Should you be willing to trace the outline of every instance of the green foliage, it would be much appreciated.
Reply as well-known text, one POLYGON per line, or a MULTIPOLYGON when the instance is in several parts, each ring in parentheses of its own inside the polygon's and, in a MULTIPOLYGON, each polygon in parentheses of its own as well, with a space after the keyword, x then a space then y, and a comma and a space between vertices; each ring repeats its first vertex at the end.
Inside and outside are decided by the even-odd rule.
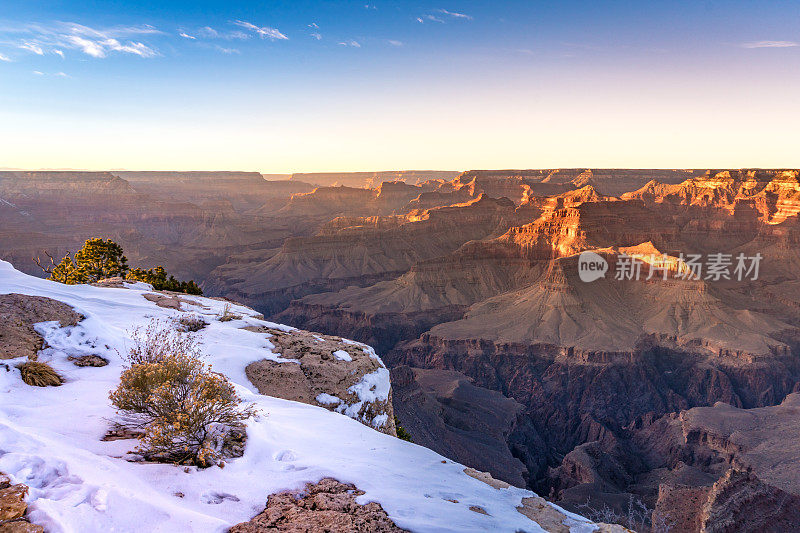
POLYGON ((253 405, 244 406, 231 383, 223 376, 214 372, 200 359, 195 343, 173 330, 165 333, 154 327, 144 332, 151 337, 138 341, 139 350, 131 353, 132 365, 122 373, 119 387, 110 393, 111 402, 119 410, 138 419, 145 430, 140 439, 140 452, 147 458, 185 464, 194 464, 205 467, 216 464, 221 460, 227 437, 233 432, 241 432, 245 421, 258 413, 253 405), (146 356, 140 348, 143 344, 147 347, 146 356))
POLYGON ((75 254, 74 259, 75 266, 80 276, 86 279, 91 283, 102 279, 121 276, 123 278, 128 270, 127 259, 124 255, 122 247, 110 239, 94 238, 87 240, 82 248, 75 254))
POLYGON ((397 437, 401 439, 409 442, 413 442, 411 435, 400 425, 400 421, 396 415, 394 418, 396 429, 397 437))
POLYGON ((48 254, 51 263, 49 267, 43 266, 38 258, 34 261, 49 275, 48 279, 67 284, 76 284, 93 283, 105 278, 116 277, 124 277, 132 281, 140 281, 151 284, 155 290, 166 290, 195 295, 202 295, 202 290, 193 280, 187 281, 179 281, 173 275, 168 276, 163 266, 147 269, 137 268, 129 269, 122 247, 110 239, 93 238, 86 241, 82 248, 75 254, 74 259, 69 253, 56 264, 53 258, 48 254))
POLYGON ((127 275, 128 280, 145 282, 151 284, 155 290, 166 290, 196 295, 202 295, 202 291, 198 285, 192 280, 188 281, 179 281, 171 275, 167 278, 167 273, 163 266, 158 266, 151 269, 134 268, 130 270, 127 275))
POLYGON ((48 279, 66 284, 76 284, 87 283, 87 280, 83 274, 79 272, 70 254, 67 254, 58 264, 54 266, 50 272, 48 279))
POLYGON ((49 253, 51 264, 50 268, 43 266, 37 258, 36 263, 49 275, 48 279, 62 283, 71 284, 93 283, 106 278, 119 276, 123 278, 128 270, 127 260, 120 245, 109 239, 93 238, 86 241, 81 249, 75 253, 74 259, 69 252, 57 265, 49 253))

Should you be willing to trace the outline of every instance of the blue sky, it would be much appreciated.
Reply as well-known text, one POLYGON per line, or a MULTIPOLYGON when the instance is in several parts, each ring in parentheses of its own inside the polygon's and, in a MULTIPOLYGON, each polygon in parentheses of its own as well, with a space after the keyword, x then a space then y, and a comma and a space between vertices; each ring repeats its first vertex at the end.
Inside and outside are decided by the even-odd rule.
POLYGON ((532 1, 484 2, 330 2, 108 1, 100 2, 3 0, 0 19, 0 167, 40 168, 235 169, 271 172, 413 168, 467 169, 472 168, 585 166, 670 167, 709 166, 800 166, 795 126, 800 115, 800 2, 554 2, 532 1))

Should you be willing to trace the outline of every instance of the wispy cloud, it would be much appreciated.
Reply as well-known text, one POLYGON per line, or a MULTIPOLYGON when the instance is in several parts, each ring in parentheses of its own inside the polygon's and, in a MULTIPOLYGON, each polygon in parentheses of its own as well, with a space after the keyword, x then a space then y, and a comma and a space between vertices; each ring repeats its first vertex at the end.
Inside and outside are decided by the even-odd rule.
POLYGON ((774 41, 766 40, 764 41, 754 41, 742 43, 740 46, 744 48, 752 49, 757 48, 783 48, 796 47, 800 46, 800 43, 792 41, 774 41))
POLYGON ((473 20, 472 16, 462 13, 449 11, 445 9, 437 9, 435 11, 436 15, 429 13, 416 18, 417 22, 422 23, 427 21, 445 24, 446 20, 441 16, 454 19, 469 20, 473 20))
POLYGON ((315 32, 310 34, 312 38, 316 39, 317 40, 322 40, 322 36, 319 32, 315 32))
POLYGON ((110 38, 99 40, 93 40, 75 35, 67 36, 67 40, 84 53, 92 57, 99 58, 105 58, 110 51, 127 53, 146 58, 154 57, 159 54, 153 49, 143 43, 130 41, 126 43, 122 43, 116 39, 110 38))
POLYGON ((269 27, 260 27, 249 22, 237 20, 232 23, 256 33, 262 38, 267 38, 271 40, 288 40, 288 37, 282 33, 277 29, 269 27))
POLYGON ((142 42, 121 39, 137 36, 147 36, 164 33, 150 25, 132 26, 116 26, 108 28, 98 29, 71 22, 56 22, 48 25, 36 24, 24 24, 13 27, 0 28, 0 34, 14 34, 17 47, 39 55, 50 53, 65 57, 63 49, 74 49, 96 58, 106 57, 110 52, 117 52, 131 54, 141 57, 154 57, 159 54, 154 48, 142 42))
POLYGON ((19 48, 22 49, 27 50, 35 54, 40 55, 44 54, 42 47, 35 43, 31 42, 25 42, 21 44, 20 43, 19 48))
POLYGON ((185 32, 181 31, 179 34, 179 36, 184 38, 192 40, 196 40, 197 38, 185 32))
POLYGON ((44 74, 43 72, 39 71, 32 71, 33 74, 39 76, 43 76, 44 74))
POLYGON ((99 58, 107 57, 104 48, 99 43, 76 35, 67 36, 67 41, 79 49, 84 53, 92 57, 99 58))
POLYGON ((402 46, 405 44, 401 41, 397 40, 387 40, 388 44, 398 47, 402 46))
POLYGON ((379 9, 373 4, 365 4, 364 7, 366 9, 371 10, 375 10, 379 9))
POLYGON ((468 20, 472 20, 473 18, 472 16, 465 14, 456 12, 452 12, 445 9, 436 9, 437 12, 454 18, 458 18, 468 20))
POLYGON ((201 37, 208 38, 216 38, 220 35, 218 31, 213 28, 209 26, 206 26, 199 29, 198 33, 201 37))
POLYGON ((354 40, 349 40, 341 42, 337 44, 348 47, 361 48, 361 44, 358 42, 354 40))
POLYGON ((236 54, 240 54, 240 50, 233 48, 227 48, 219 46, 216 46, 216 50, 224 54, 231 55, 236 54))
POLYGON ((307 25, 310 28, 315 29, 319 29, 319 27, 317 23, 313 22, 312 23, 307 25))
POLYGON ((12 62, 12 59, 5 55, 1 53, 0 54, 0 61, 7 62, 12 62))

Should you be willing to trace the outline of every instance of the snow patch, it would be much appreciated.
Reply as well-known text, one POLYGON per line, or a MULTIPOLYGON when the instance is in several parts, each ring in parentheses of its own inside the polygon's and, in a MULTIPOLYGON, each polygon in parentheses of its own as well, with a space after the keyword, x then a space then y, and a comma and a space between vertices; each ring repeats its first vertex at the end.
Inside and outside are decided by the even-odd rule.
POLYGON ((341 403, 342 401, 341 399, 335 396, 331 395, 327 393, 322 393, 317 395, 315 399, 318 403, 325 405, 335 405, 341 403))
POLYGON ((333 352, 333 356, 338 360, 350 362, 352 359, 351 355, 346 352, 347 351, 341 350, 337 350, 333 352))

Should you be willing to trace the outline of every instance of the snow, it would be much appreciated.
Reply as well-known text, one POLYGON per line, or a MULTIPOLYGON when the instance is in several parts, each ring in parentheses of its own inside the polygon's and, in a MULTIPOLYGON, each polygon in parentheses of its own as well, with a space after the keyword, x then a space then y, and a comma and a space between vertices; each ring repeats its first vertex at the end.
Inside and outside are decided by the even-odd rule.
MULTIPOLYGON (((101 441, 117 416, 107 397, 117 384, 134 327, 145 327, 153 319, 172 320, 183 315, 181 311, 161 308, 141 296, 148 291, 132 283, 129 289, 61 285, 22 274, 0 260, 0 294, 15 293, 44 296, 65 302, 87 318, 74 327, 62 328, 49 321, 35 326, 48 345, 38 356, 52 365, 66 380, 62 387, 36 388, 24 385, 15 366, 23 359, 2 361, 0 376, 0 471, 29 486, 29 517, 50 532, 220 532, 261 512, 270 493, 298 488, 327 476, 355 485, 366 493, 358 498, 358 503, 379 502, 398 526, 420 532, 467 531, 543 531, 515 509, 531 492, 516 488, 498 490, 463 473, 464 467, 427 449, 374 430, 350 418, 315 406, 259 395, 244 375, 247 364, 265 358, 281 361, 264 335, 240 329, 244 325, 265 326, 292 332, 293 328, 260 320, 253 310, 233 304, 230 311, 243 319, 223 323, 217 320, 227 302, 201 297, 182 297, 196 304, 182 306, 210 324, 195 334, 215 371, 226 374, 245 401, 255 403, 263 414, 248 423, 248 440, 244 456, 228 462, 224 469, 215 467, 202 470, 162 464, 131 463, 124 456, 136 446, 135 440, 101 441), (107 367, 75 367, 67 356, 97 354, 109 360, 107 367), (468 510, 472 504, 486 509, 488 516, 468 510)), ((350 388, 362 402, 389 397, 388 371, 383 366, 350 388)), ((593 531, 596 527, 579 517, 569 520, 572 531, 593 531)), ((375 351, 360 343, 348 342, 360 346, 379 361, 375 351)))
POLYGON ((333 405, 341 403, 342 401, 341 399, 335 396, 326 393, 322 393, 318 395, 315 398, 318 403, 326 405, 333 405))
POLYGON ((333 352, 333 356, 338 360, 347 361, 349 362, 352 361, 352 357, 346 351, 342 350, 337 350, 333 352))

